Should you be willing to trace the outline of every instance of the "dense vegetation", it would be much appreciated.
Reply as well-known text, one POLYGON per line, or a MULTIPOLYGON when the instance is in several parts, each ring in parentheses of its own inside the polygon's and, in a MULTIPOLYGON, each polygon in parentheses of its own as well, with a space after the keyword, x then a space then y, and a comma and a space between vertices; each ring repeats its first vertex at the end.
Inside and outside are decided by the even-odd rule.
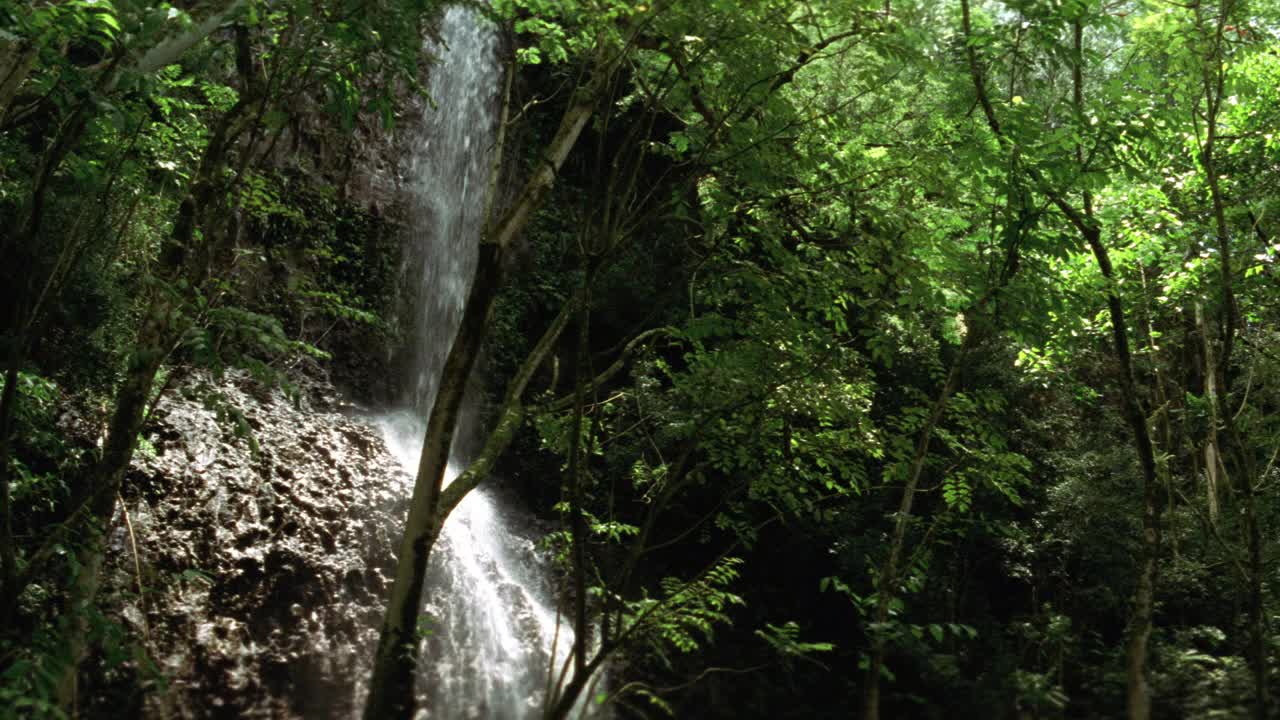
MULTIPOLYGON (((945 2, 738 0, 496 0, 488 9, 509 57, 499 155, 477 280, 434 408, 366 717, 411 717, 417 603, 432 545, 449 510, 481 482, 508 482, 561 527, 546 540, 558 560, 566 620, 578 630, 565 686, 547 702, 548 717, 564 717, 583 693, 629 717, 1277 717, 1279 680, 1280 430, 1280 6, 1269 0, 957 0, 945 2), (481 352, 492 400, 483 448, 457 482, 441 485, 466 381, 481 352)), ((125 637, 97 595, 104 547, 148 413, 185 368, 249 368, 263 384, 327 374, 359 397, 379 397, 366 365, 397 343, 394 218, 349 191, 357 157, 394 131, 420 94, 421 41, 438 6, 425 0, 264 0, 152 5, 128 1, 8 2, 0 5, 0 271, 4 389, 0 415, 0 703, 6 716, 59 716, 76 710, 76 680, 113 663, 147 666, 145 639, 125 637), (69 411, 91 432, 78 439, 61 424, 69 411)))

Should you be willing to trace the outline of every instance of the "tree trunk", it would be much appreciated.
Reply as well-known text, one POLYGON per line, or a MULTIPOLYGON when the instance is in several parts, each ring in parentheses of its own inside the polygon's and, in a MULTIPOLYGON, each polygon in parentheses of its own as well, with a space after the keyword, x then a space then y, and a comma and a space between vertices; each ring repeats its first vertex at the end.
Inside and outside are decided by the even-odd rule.
POLYGON ((115 406, 100 460, 95 469, 89 488, 89 518, 83 523, 82 546, 78 551, 80 568, 71 588, 68 611, 72 626, 67 641, 71 661, 65 669, 59 684, 58 698, 60 706, 69 714, 74 706, 77 672, 88 645, 88 613, 96 598, 110 525, 114 517, 116 498, 129 465, 143 424, 155 377, 166 354, 163 347, 170 319, 169 303, 161 303, 149 317, 131 362, 126 379, 117 392, 115 406))
POLYGON ((586 664, 587 613, 586 592, 586 524, 583 517, 582 488, 585 471, 583 467, 585 461, 582 434, 586 385, 590 374, 587 367, 589 350, 588 343, 589 301, 587 297, 590 275, 584 269, 583 288, 584 297, 578 312, 578 332, 575 368, 574 403, 568 463, 569 502, 572 567, 574 599, 574 641, 572 650, 575 676, 583 674, 586 664))
POLYGON ((881 568, 877 584, 877 602, 875 618, 871 633, 872 643, 863 698, 863 720, 880 720, 880 681, 887 645, 884 633, 898 580, 899 564, 905 543, 905 537, 914 499, 927 457, 933 433, 944 414, 949 400, 958 383, 959 373, 973 335, 966 336, 964 345, 949 371, 945 381, 920 432, 917 445, 908 467, 907 477, 895 522, 889 553, 881 568))
POLYGON ((525 416, 521 398, 535 372, 548 355, 571 317, 577 301, 567 302, 510 382, 498 422, 478 456, 447 488, 443 488, 443 476, 466 382, 487 326, 487 318, 499 286, 501 261, 495 246, 485 244, 459 331, 446 362, 440 387, 430 415, 413 498, 397 565, 397 576, 382 628, 364 717, 371 719, 412 717, 414 706, 413 692, 418 643, 416 628, 426 567, 430 553, 449 513, 488 476, 490 469, 512 441, 525 416))
POLYGON ((500 247, 483 243, 461 323, 446 360, 437 394, 429 416, 413 495, 398 558, 396 575, 381 632, 365 713, 366 720, 389 720, 393 718, 411 718, 414 710, 414 677, 418 652, 417 623, 428 558, 445 519, 440 510, 440 500, 451 447, 466 386, 485 335, 491 310, 499 288, 502 258, 500 247))
MULTIPOLYGON (((1131 431, 1141 470, 1143 496, 1141 554, 1126 642, 1126 711, 1128 720, 1149 720, 1150 702, 1146 677, 1148 646, 1151 632, 1160 545, 1160 519, 1159 490, 1154 448, 1145 416, 1138 399, 1123 304, 1117 290, 1113 267, 1094 215, 1090 193, 1084 191, 1082 205, 1079 209, 1048 184, 1042 174, 1033 167, 1027 170, 1039 189, 1068 219, 1088 245, 1107 284, 1107 301, 1117 362, 1119 367, 1122 410, 1131 431)), ((993 134, 1005 145, 1012 143, 1005 135, 986 90, 984 77, 974 41, 969 0, 961 0, 962 29, 966 42, 966 56, 979 105, 993 134)), ((1073 71, 1073 101, 1077 115, 1083 118, 1083 30, 1079 20, 1073 23, 1074 66, 1073 71)), ((1077 159, 1084 166, 1083 150, 1077 147, 1077 159)))
MULTIPOLYGON (((1224 32, 1237 3, 1224 0, 1219 3, 1213 29, 1207 28, 1203 5, 1195 5, 1197 32, 1211 45, 1200 74, 1206 107, 1205 115, 1206 135, 1201 151, 1201 160, 1209 192, 1219 254, 1222 299, 1221 324, 1221 358, 1217 367, 1207 360, 1206 384, 1211 410, 1210 435, 1218 460, 1222 462, 1222 454, 1216 444, 1218 423, 1221 422, 1234 452, 1236 470, 1244 497, 1244 528, 1248 553, 1247 603, 1250 634, 1249 658, 1254 682, 1254 715, 1257 720, 1267 720, 1270 714, 1263 588, 1264 571, 1256 495, 1255 469, 1251 449, 1236 429, 1230 404, 1226 401, 1232 385, 1232 359, 1238 316, 1233 280, 1232 246, 1218 170, 1216 150, 1218 137, 1217 120, 1225 92, 1224 32)), ((1211 341, 1206 332, 1204 339, 1206 358, 1210 357, 1211 341)), ((1203 324, 1202 312, 1197 304, 1197 320, 1203 324)))
MULTIPOLYGON (((598 86, 578 88, 542 160, 511 209, 498 221, 487 226, 480 241, 480 257, 460 327, 447 357, 439 390, 429 416, 418 472, 397 564, 396 576, 382 627, 364 713, 366 720, 410 720, 414 709, 414 674, 417 662, 417 622, 427 562, 446 516, 465 494, 483 480, 483 474, 469 473, 466 484, 442 499, 444 473, 462 399, 462 393, 487 330, 488 318, 499 288, 503 256, 553 186, 559 172, 593 112, 598 86)), ((524 415, 517 402, 508 402, 502 421, 509 440, 524 415)))
POLYGON ((1107 248, 1102 244, 1100 231, 1093 225, 1090 209, 1086 204, 1086 212, 1089 222, 1080 228, 1107 283, 1107 297, 1114 347, 1119 367, 1122 409, 1131 431, 1139 459, 1142 481, 1142 547, 1126 641, 1126 712, 1129 720, 1147 720, 1150 716, 1150 699, 1146 673, 1149 641, 1152 629, 1155 587, 1158 575, 1158 563, 1161 541, 1160 524, 1159 487, 1154 449, 1144 413, 1139 403, 1123 305, 1116 289, 1116 279, 1107 248))
POLYGON ((563 720, 569 716, 583 691, 587 689, 592 677, 601 664, 612 654, 602 649, 584 667, 581 672, 575 671, 561 692, 555 695, 555 701, 544 714, 544 720, 563 720))
POLYGON ((1207 509, 1210 522, 1217 525, 1220 515, 1220 505, 1222 489, 1227 486, 1222 479, 1222 456, 1218 432, 1220 422, 1219 413, 1219 395, 1217 387, 1219 369, 1215 360, 1209 327, 1205 320, 1202 302, 1195 302, 1195 318, 1201 340, 1200 349, 1204 371, 1204 396, 1209 406, 1209 425, 1203 451, 1205 468, 1207 509))
MULTIPOLYGON (((87 611, 97 597, 107 534, 114 516, 115 503, 145 421, 156 375, 163 362, 191 323, 182 319, 180 300, 167 287, 157 290, 150 302, 129 361, 125 379, 116 391, 114 408, 100 460, 93 469, 88 486, 87 513, 82 519, 71 518, 71 531, 83 536, 83 546, 76 552, 80 571, 71 588, 68 607, 71 619, 66 642, 72 658, 59 683, 59 701, 64 710, 73 707, 78 666, 87 648, 87 611)), ((219 234, 207 219, 215 216, 227 186, 221 177, 233 139, 238 136, 237 121, 256 98, 246 94, 219 119, 202 154, 200 167, 189 196, 180 204, 171 235, 161 249, 156 275, 163 285, 181 279, 192 287, 201 288, 212 269, 205 261, 218 255, 221 248, 214 246, 219 234)))
POLYGON ((132 70, 140 74, 150 74, 176 62, 191 48, 210 35, 223 25, 231 21, 244 4, 244 0, 220 0, 226 4, 222 7, 213 7, 209 15, 202 20, 196 22, 183 31, 159 43, 146 51, 133 66, 132 70))

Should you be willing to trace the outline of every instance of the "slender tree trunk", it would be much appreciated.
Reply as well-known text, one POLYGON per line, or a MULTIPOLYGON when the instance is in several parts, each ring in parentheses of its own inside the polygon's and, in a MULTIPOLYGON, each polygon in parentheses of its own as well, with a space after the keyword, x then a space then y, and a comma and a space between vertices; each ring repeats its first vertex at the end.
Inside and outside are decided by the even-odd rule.
MULTIPOLYGON (((1238 4, 1232 0, 1221 0, 1217 5, 1217 15, 1211 29, 1206 22, 1203 4, 1195 5, 1195 17, 1198 35, 1210 46, 1202 67, 1201 80, 1204 93, 1206 134, 1201 151, 1201 161, 1209 191, 1219 257, 1222 299, 1221 320, 1221 355, 1219 365, 1206 367, 1206 386, 1215 389, 1220 377, 1221 389, 1210 395, 1211 417, 1211 439, 1216 442, 1219 421, 1232 445, 1236 468, 1244 498, 1244 529, 1248 551, 1247 610, 1250 633, 1249 654, 1254 686, 1254 713, 1256 720, 1267 720, 1270 714, 1263 586, 1265 572, 1257 507, 1255 470, 1250 447, 1237 430, 1232 410, 1228 401, 1233 376, 1231 364, 1238 321, 1238 310, 1234 292, 1231 236, 1226 216, 1226 201, 1221 186, 1217 164, 1218 117, 1225 92, 1226 73, 1224 65, 1225 29, 1238 4)), ((1204 340, 1207 355, 1211 351, 1211 341, 1206 332, 1204 340)), ((1215 447, 1220 462, 1222 457, 1220 450, 1215 447)))
MULTIPOLYGON (((464 388, 487 329, 489 314, 500 286, 502 258, 545 198, 592 113, 601 84, 577 89, 539 166, 526 183, 517 201, 499 221, 491 222, 480 239, 480 257, 460 327, 447 357, 439 390, 429 416, 418 473, 397 564, 396 576, 381 631, 364 716, 366 720, 410 720, 414 709, 414 675, 417 662, 417 621, 428 559, 447 514, 463 495, 484 478, 473 472, 464 485, 442 500, 443 480, 464 388)), ((517 400, 509 405, 500 424, 510 436, 523 416, 517 400)))
POLYGON ((1204 371, 1204 395, 1209 407, 1209 425, 1203 449, 1206 481, 1206 496, 1209 520, 1216 525, 1219 521, 1222 490, 1226 487, 1222 477, 1223 462, 1218 430, 1220 423, 1219 411, 1220 401, 1217 385, 1220 370, 1214 358, 1213 342, 1208 323, 1206 322, 1202 303, 1195 302, 1195 318, 1201 340, 1200 349, 1204 371))
POLYGON ((916 448, 908 466, 907 477, 895 522, 889 552, 878 575, 876 612, 871 632, 872 643, 864 690, 862 719, 867 720, 880 720, 880 680, 887 648, 884 627, 888 623, 891 606, 896 594, 900 563, 914 499, 928 454, 933 433, 944 415, 948 403, 957 386, 961 367, 969 348, 972 335, 966 336, 965 343, 949 371, 943 386, 933 403, 930 413, 920 431, 916 448))
MULTIPOLYGON (((1206 108, 1206 136, 1201 151, 1201 160, 1209 192, 1219 254, 1222 300, 1220 365, 1206 367, 1206 386, 1213 389, 1221 377, 1221 391, 1210 394, 1211 418, 1210 438, 1216 443, 1219 420, 1233 446, 1237 474, 1244 494, 1244 529, 1248 551, 1247 610, 1250 632, 1249 655, 1254 687, 1254 715, 1257 720, 1267 720, 1270 714, 1263 586, 1265 569, 1263 564, 1261 536, 1258 519, 1254 465, 1250 448, 1236 429, 1232 410, 1227 402, 1233 377, 1231 363, 1238 320, 1238 313, 1233 282, 1232 246, 1225 208, 1226 202, 1219 179, 1216 152, 1218 136, 1217 119, 1225 92, 1224 29, 1237 4, 1231 0, 1222 0, 1218 5, 1218 14, 1212 29, 1206 27, 1203 5, 1195 7, 1197 31, 1211 46, 1201 76, 1206 108)), ((1204 339, 1206 354, 1211 352, 1211 341, 1206 332, 1204 339)), ((1215 447, 1220 462, 1222 453, 1215 447)))
POLYGON ((1150 716, 1150 702, 1147 672, 1148 645, 1152 629, 1155 588, 1158 577, 1158 564, 1161 542, 1159 487, 1154 449, 1144 413, 1138 400, 1124 308, 1116 287, 1116 279, 1108 251, 1101 241, 1101 233, 1092 222, 1091 211, 1086 203, 1088 222, 1081 230, 1107 283, 1107 299, 1115 353, 1119 367, 1122 409, 1131 431, 1139 459, 1142 481, 1142 544, 1126 642, 1126 712, 1129 720, 1147 720, 1150 716))
MULTIPOLYGON (((1170 399, 1166 390, 1164 374, 1159 367, 1160 347, 1149 306, 1146 302, 1147 292, 1147 283, 1145 270, 1141 270, 1145 319, 1149 348, 1152 354, 1154 369, 1154 389, 1158 408, 1154 416, 1156 427, 1164 454, 1157 457, 1157 469, 1163 484, 1166 497, 1170 505, 1168 509, 1172 512, 1175 495, 1172 470, 1167 456, 1175 446, 1170 415, 1170 399)), ((1171 552, 1174 558, 1178 558, 1180 552, 1176 532, 1171 515, 1167 530, 1170 537, 1171 552)))
POLYGON ((386 720, 412 717, 414 708, 414 680, 419 644, 417 625, 428 558, 445 519, 440 510, 440 500, 451 447, 466 385, 481 347, 499 285, 502 257, 497 245, 483 244, 459 329, 448 354, 437 394, 429 416, 414 492, 398 557, 396 575, 381 632, 365 713, 366 720, 386 720))
POLYGON ((214 32, 220 27, 231 21, 245 4, 244 0, 219 0, 219 2, 205 5, 208 15, 192 24, 184 30, 148 49, 133 66, 133 70, 141 74, 148 74, 175 63, 190 49, 214 32))
POLYGON ((415 490, 397 564, 397 574, 381 633, 364 717, 374 719, 411 717, 414 709, 414 676, 418 652, 417 622, 427 562, 448 514, 487 477, 490 469, 512 441, 525 416, 521 399, 532 377, 556 343, 576 308, 577 301, 567 302, 512 379, 497 423, 476 459, 445 489, 443 479, 465 385, 487 326, 487 318, 498 290, 501 263, 496 246, 482 245, 482 254, 459 332, 447 358, 439 391, 429 419, 415 490))
MULTIPOLYGON (((1131 431, 1141 470, 1142 486, 1142 524, 1141 551, 1126 641, 1126 715, 1129 720, 1149 720, 1150 702, 1146 673, 1149 640, 1151 634, 1161 538, 1159 488, 1154 449, 1145 415, 1138 399, 1124 308, 1116 286, 1117 281, 1108 251, 1101 238, 1101 231, 1094 217, 1091 195, 1085 190, 1080 208, 1067 201, 1063 194, 1049 186, 1042 174, 1033 168, 1028 171, 1044 193, 1078 231, 1094 255, 1098 266, 1107 283, 1107 302, 1117 363, 1119 367, 1122 411, 1131 431)), ((978 102, 993 134, 1005 145, 1013 144, 1005 135, 986 90, 984 76, 974 43, 969 0, 961 0, 963 34, 966 39, 966 55, 978 102)), ((1078 18, 1073 24, 1073 100, 1077 116, 1083 118, 1083 26, 1078 18)), ((1077 160, 1083 168, 1084 156, 1081 148, 1077 148, 1077 160)))
MULTIPOLYGON (((17 577, 17 563, 13 532, 11 498, 11 488, 9 468, 11 452, 12 419, 15 413, 17 398, 18 368, 16 363, 10 363, 5 372, 3 394, 0 398, 0 598, 7 598, 14 587, 17 577)), ((10 619, 7 615, 7 603, 1 625, 8 628, 10 619)))
POLYGON ((68 636, 70 663, 63 672, 58 691, 59 704, 69 714, 75 703, 75 690, 79 664, 88 647, 89 629, 88 614, 96 598, 110 525, 115 515, 116 498, 129 465, 143 424, 155 377, 165 354, 158 346, 167 324, 166 309, 162 308, 152 317, 144 340, 135 354, 126 378, 116 395, 116 404, 104 445, 103 453, 89 490, 91 494, 89 519, 81 536, 80 568, 71 588, 68 616, 73 626, 68 636))
POLYGON ((556 697, 555 702, 544 715, 544 720, 565 720, 573 710, 580 696, 588 687, 593 676, 600 666, 612 653, 603 650, 595 655, 584 667, 581 672, 575 671, 560 693, 556 697))
MULTIPOLYGON (((114 407, 101 457, 92 472, 88 489, 87 515, 74 521, 71 529, 83 538, 83 546, 76 552, 80 571, 72 585, 68 606, 71 625, 65 641, 70 651, 71 662, 60 679, 58 697, 64 711, 73 708, 78 667, 88 646, 87 614, 98 592, 107 536, 114 517, 116 500, 132 458, 152 394, 156 374, 190 322, 182 317, 179 298, 160 288, 150 300, 122 384, 117 388, 114 407)), ((215 239, 221 236, 214 222, 206 222, 222 204, 220 195, 229 189, 221 177, 233 139, 238 136, 238 120, 256 98, 247 94, 219 119, 204 150, 191 194, 180 204, 172 233, 160 253, 157 276, 165 284, 183 278, 191 287, 202 287, 212 268, 206 263, 224 248, 215 239), (198 238, 197 228, 205 233, 198 238)))
POLYGON ((583 517, 583 500, 582 489, 584 470, 583 444, 582 433, 586 385, 590 374, 586 366, 588 361, 588 341, 589 301, 586 295, 590 278, 584 267, 583 288, 584 298, 577 313, 578 332, 575 368, 574 405, 571 427, 570 450, 568 466, 571 548, 574 588, 574 641, 572 650, 575 676, 583 674, 586 664, 587 613, 586 594, 586 524, 583 517))

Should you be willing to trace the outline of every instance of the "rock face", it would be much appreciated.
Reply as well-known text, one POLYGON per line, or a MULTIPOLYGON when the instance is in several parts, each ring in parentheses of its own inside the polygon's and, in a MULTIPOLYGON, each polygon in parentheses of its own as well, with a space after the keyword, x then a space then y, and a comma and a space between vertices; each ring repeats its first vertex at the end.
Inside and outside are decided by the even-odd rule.
MULTIPOLYGON (((313 386, 296 402, 239 374, 214 383, 207 375, 189 378, 158 406, 127 483, 127 519, 113 534, 108 587, 119 599, 106 606, 124 608, 121 620, 143 643, 165 680, 155 680, 140 712, 148 718, 349 718, 356 714, 358 684, 364 681, 393 567, 393 538, 403 518, 406 479, 380 437, 352 408, 341 406, 331 388, 313 386)), ((147 686, 147 673, 137 670, 130 683, 147 686)))

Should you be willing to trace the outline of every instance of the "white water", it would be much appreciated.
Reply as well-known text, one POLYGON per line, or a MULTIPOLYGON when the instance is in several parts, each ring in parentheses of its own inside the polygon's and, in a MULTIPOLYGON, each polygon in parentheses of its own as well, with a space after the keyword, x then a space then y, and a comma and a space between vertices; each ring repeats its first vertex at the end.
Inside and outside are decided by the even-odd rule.
MULTIPOLYGON (((547 570, 531 536, 520 531, 518 515, 482 487, 468 495, 450 516, 432 554, 425 611, 431 618, 431 634, 424 643, 422 668, 427 699, 426 718, 495 718, 516 720, 536 716, 540 711, 549 669, 550 651, 557 632, 557 620, 542 574, 547 570)), ((377 422, 392 451, 406 469, 416 467, 422 442, 423 423, 413 413, 403 412, 383 415, 377 422)), ((561 624, 556 645, 559 670, 574 639, 571 629, 561 624)), ((457 471, 451 466, 445 482, 451 482, 457 471)))
MULTIPOLYGON (((425 593, 431 633, 421 647, 421 717, 514 720, 538 716, 546 689, 553 641, 561 664, 573 642, 571 629, 562 625, 557 642, 557 617, 545 578, 547 569, 519 513, 482 488, 471 493, 450 515, 431 556, 425 593)), ((456 331, 474 270, 492 161, 499 76, 496 33, 476 13, 453 6, 445 11, 440 28, 440 61, 432 68, 429 90, 436 107, 426 107, 414 156, 410 159, 413 243, 408 249, 407 275, 420 280, 407 408, 374 419, 409 478, 403 492, 411 495, 423 437, 423 421, 433 402, 444 362, 456 331)), ((452 461, 463 462, 458 449, 474 443, 466 411, 452 461)), ((451 466, 446 483, 457 473, 451 466)))
POLYGON ((414 236, 406 250, 406 286, 417 291, 417 313, 413 324, 408 403, 426 414, 433 402, 441 371, 460 320, 475 268, 496 135, 499 71, 495 30, 473 11, 455 6, 445 9, 439 28, 441 42, 427 48, 439 60, 431 67, 428 91, 433 105, 425 106, 408 164, 409 225, 414 236))

